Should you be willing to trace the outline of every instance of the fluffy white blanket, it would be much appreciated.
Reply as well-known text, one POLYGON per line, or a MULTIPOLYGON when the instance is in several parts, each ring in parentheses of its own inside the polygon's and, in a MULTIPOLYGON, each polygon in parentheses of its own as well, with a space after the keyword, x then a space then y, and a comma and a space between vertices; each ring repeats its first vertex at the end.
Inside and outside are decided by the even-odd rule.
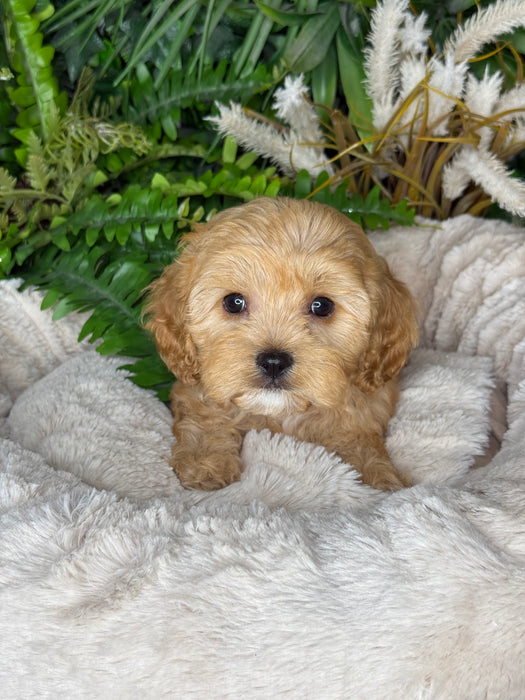
POLYGON ((75 343, 81 320, 73 315, 56 324, 39 309, 40 296, 34 292, 19 293, 15 281, 0 283, 0 684, 3 698, 56 697, 93 698, 385 698, 523 698, 525 694, 525 255, 523 231, 504 224, 461 217, 437 227, 400 228, 371 238, 420 300, 423 342, 404 372, 400 405, 391 425, 387 444, 395 462, 412 471, 416 487, 387 495, 359 483, 356 472, 322 448, 263 433, 249 433, 243 448, 245 471, 241 482, 211 494, 183 490, 165 461, 172 442, 170 413, 153 395, 134 386, 118 368, 123 359, 99 357, 90 346, 75 343), (503 396, 507 414, 498 419, 497 397, 503 396), (476 456, 484 454, 485 467, 472 468, 476 456))

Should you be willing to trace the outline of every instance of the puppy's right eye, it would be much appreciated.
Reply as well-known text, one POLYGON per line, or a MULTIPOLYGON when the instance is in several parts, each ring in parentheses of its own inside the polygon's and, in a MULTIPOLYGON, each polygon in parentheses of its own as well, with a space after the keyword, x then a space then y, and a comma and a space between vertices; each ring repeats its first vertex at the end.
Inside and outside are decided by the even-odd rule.
POLYGON ((315 298, 310 306, 310 310, 313 315, 320 317, 327 317, 331 315, 334 311, 335 305, 333 301, 329 298, 320 296, 315 298))
POLYGON ((232 293, 225 296, 223 300, 223 307, 227 313, 232 314, 237 314, 243 312, 246 308, 246 301, 244 297, 239 293, 232 293))

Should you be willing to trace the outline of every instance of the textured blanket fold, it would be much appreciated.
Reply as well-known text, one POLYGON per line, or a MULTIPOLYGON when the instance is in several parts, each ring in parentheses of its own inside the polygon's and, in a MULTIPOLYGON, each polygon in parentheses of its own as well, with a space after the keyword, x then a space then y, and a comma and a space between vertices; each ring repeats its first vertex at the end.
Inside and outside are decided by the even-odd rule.
POLYGON ((244 473, 240 482, 213 493, 183 490, 166 462, 172 443, 170 411, 149 392, 137 388, 120 369, 122 358, 100 357, 89 344, 75 342, 82 322, 75 314, 55 323, 39 309, 41 294, 19 291, 15 280, 0 282, 0 681, 3 697, 148 698, 464 698, 522 698, 525 694, 525 253, 523 231, 506 224, 459 217, 438 227, 425 225, 370 235, 375 245, 419 299, 423 342, 403 372, 400 403, 389 427, 387 446, 394 462, 411 473, 417 486, 389 495, 362 485, 355 470, 321 447, 264 432, 247 434, 243 448, 244 473), (487 466, 473 468, 480 455, 487 466))

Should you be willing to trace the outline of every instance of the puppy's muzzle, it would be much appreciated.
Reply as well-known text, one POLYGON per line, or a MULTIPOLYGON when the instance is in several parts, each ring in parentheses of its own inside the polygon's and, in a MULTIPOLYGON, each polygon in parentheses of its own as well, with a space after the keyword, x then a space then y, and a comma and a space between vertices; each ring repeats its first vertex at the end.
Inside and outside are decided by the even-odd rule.
POLYGON ((282 388, 285 376, 294 364, 294 358, 290 353, 274 349, 260 352, 256 357, 256 365, 263 377, 267 386, 278 388, 282 388))

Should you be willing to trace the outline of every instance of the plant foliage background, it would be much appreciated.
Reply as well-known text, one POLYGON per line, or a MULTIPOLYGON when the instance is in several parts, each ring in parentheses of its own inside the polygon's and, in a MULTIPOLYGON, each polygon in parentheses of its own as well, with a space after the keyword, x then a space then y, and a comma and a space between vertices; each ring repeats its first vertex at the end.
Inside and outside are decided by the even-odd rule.
MULTIPOLYGON (((2 0, 2 40, 0 52, 0 276, 18 276, 47 290, 44 301, 58 319, 72 310, 92 311, 81 334, 97 343, 100 352, 127 355, 136 382, 155 389, 165 399, 172 379, 157 356, 151 339, 139 323, 144 288, 173 257, 178 237, 196 221, 207 220, 216 211, 251 199, 257 195, 307 197, 329 202, 365 226, 388 228, 389 222, 411 223, 414 213, 409 188, 401 189, 397 199, 373 181, 351 181, 347 147, 358 142, 362 159, 368 158, 372 105, 364 86, 364 52, 375 0, 152 0, 58 0, 53 7, 47 0, 2 0), (208 117, 217 114, 217 103, 239 102, 258 118, 275 123, 271 100, 287 75, 302 73, 334 154, 340 158, 340 177, 335 182, 326 171, 313 178, 304 171, 283 176, 270 161, 239 149, 231 137, 221 140, 208 117)), ((521 55, 525 52, 525 32, 519 28, 488 47, 471 68, 481 77, 486 70, 499 71, 507 88, 523 82, 521 55)), ((414 1, 410 7, 416 16, 424 10, 429 17, 429 52, 438 53, 456 26, 478 10, 474 0, 414 1)), ((525 162, 519 150, 511 162, 518 176, 525 173, 525 162)), ((485 202, 482 214, 504 216, 485 202)))

